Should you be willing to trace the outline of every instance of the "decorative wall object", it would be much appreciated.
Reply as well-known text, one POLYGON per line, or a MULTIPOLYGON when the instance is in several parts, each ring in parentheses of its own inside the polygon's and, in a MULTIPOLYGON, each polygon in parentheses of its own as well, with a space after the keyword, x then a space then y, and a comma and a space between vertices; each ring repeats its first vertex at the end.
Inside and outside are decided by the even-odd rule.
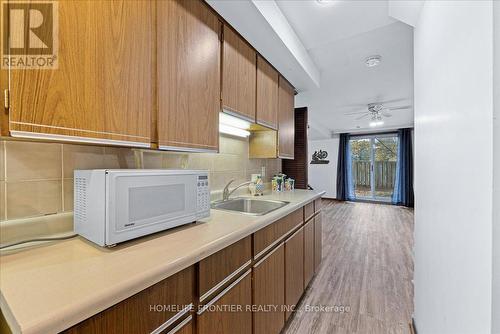
POLYGON ((311 160, 310 164, 328 164, 329 162, 330 161, 325 159, 329 156, 328 155, 327 151, 324 151, 320 149, 320 150, 314 152, 312 156, 312 160, 311 160))

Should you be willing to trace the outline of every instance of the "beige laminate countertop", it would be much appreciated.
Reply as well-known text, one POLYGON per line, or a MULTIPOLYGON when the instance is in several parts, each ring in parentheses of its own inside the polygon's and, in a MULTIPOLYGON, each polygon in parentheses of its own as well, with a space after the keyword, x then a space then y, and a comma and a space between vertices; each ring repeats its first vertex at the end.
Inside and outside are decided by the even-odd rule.
POLYGON ((80 237, 38 246, 27 249, 0 253, 0 307, 13 333, 57 333, 133 295, 268 225, 325 193, 305 190, 296 190, 291 192, 267 194, 259 198, 289 201, 289 204, 264 216, 252 216, 216 210, 211 210, 211 216, 199 222, 120 244, 112 249, 102 248, 91 243, 80 237))

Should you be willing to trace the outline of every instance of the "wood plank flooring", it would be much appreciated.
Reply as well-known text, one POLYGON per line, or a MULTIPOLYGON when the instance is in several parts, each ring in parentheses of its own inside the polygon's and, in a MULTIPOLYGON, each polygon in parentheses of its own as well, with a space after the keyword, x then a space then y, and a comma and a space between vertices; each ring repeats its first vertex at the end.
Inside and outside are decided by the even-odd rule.
POLYGON ((282 332, 288 334, 319 333, 338 334, 374 334, 411 333, 409 325, 413 311, 413 257, 412 253, 413 243, 413 211, 402 207, 377 204, 327 201, 323 200, 323 257, 321 267, 303 297, 295 312, 282 332), (349 307, 349 312, 341 312, 337 309, 314 312, 309 306, 340 306, 349 307))

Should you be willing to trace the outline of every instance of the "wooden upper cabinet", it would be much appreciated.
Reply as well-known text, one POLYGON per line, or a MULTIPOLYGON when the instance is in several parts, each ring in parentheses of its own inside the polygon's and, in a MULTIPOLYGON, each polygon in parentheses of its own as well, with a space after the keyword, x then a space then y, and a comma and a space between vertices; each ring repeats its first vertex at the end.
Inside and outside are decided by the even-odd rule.
POLYGON ((220 108, 220 37, 221 24, 216 16, 207 6, 204 2, 197 0, 173 0, 156 2, 158 14, 157 19, 157 39, 158 121, 158 143, 160 148, 181 150, 218 151, 218 119, 220 108))
POLYGON ((282 158, 294 159, 294 146, 295 126, 294 103, 294 89, 281 75, 279 78, 279 96, 278 129, 278 156, 282 158))
POLYGON ((19 69, 11 70, 10 105, 9 127, 13 136, 24 136, 51 139, 70 140, 105 143, 115 139, 120 144, 149 147, 151 140, 151 113, 153 106, 153 59, 155 22, 154 3, 147 1, 58 1, 58 69, 19 69))
POLYGON ((279 74, 268 62, 259 55, 258 54, 257 61, 257 101, 256 122, 264 126, 274 129, 278 129, 278 106, 279 92, 278 81, 279 74))
POLYGON ((224 25, 223 38, 222 83, 222 105, 223 109, 241 116, 250 121, 255 123, 256 105, 256 52, 253 48, 228 26, 224 25))

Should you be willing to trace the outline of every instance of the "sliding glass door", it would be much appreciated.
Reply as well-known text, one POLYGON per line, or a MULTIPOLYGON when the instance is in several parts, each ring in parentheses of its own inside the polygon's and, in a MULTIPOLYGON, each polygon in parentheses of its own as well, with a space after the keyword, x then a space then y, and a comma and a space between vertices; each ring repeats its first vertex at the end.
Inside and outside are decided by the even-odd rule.
POLYGON ((397 134, 383 134, 379 135, 359 136, 352 136, 350 142, 351 176, 355 199, 376 201, 391 202, 394 190, 396 175, 398 140, 397 134))

